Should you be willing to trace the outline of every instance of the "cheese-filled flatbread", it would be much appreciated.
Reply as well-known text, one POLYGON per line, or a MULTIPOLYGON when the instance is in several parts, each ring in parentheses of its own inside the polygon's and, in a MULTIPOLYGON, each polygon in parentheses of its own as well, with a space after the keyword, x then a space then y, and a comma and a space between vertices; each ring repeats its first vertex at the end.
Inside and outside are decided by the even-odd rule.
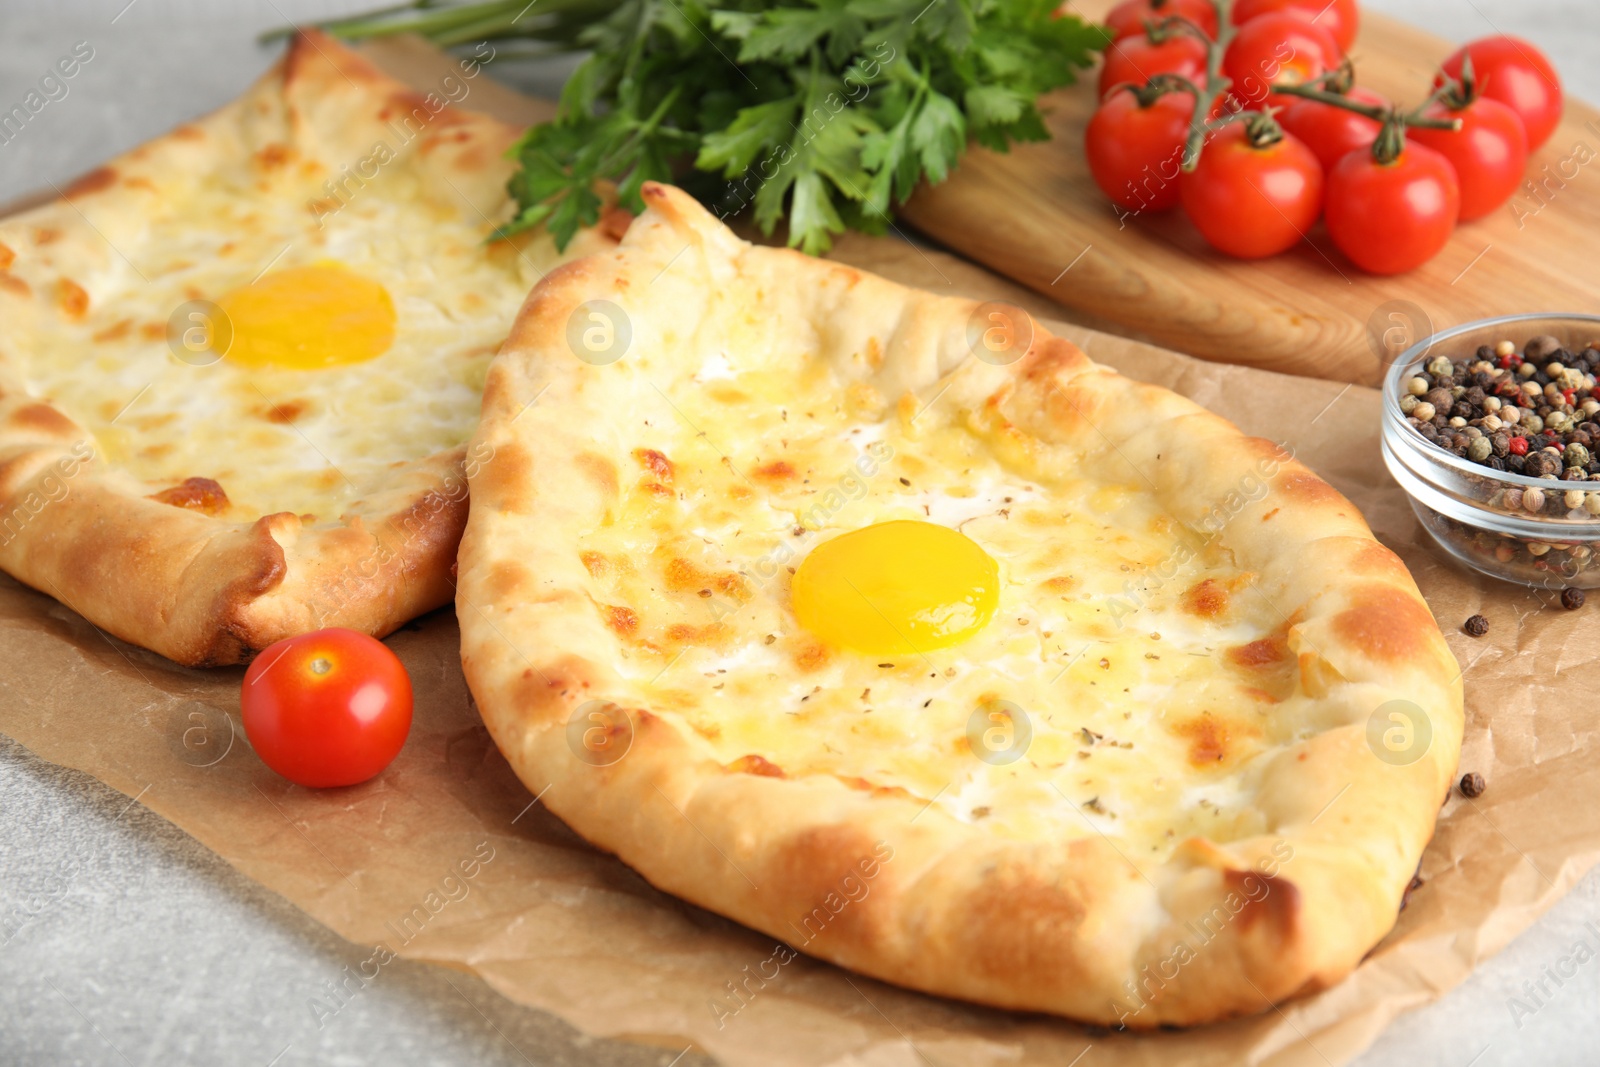
POLYGON ((1171 392, 1109 372, 1023 316, 904 288, 851 268, 743 243, 679 190, 648 185, 647 205, 617 251, 565 264, 536 288, 490 370, 475 448, 494 457, 474 471, 458 598, 466 676, 492 734, 525 783, 576 830, 666 890, 846 967, 932 993, 1118 1025, 1190 1024, 1248 1012, 1339 980, 1392 926, 1458 759, 1463 704, 1457 666, 1409 574, 1346 499, 1282 451, 1171 392))
MULTIPOLYGON (((483 375, 529 288, 560 259, 548 237, 486 241, 511 214, 504 152, 520 131, 469 108, 481 67, 467 60, 428 92, 413 91, 324 34, 307 31, 242 99, 92 171, 51 204, 0 221, 0 569, 61 600, 104 629, 190 665, 236 662, 283 636, 334 624, 380 634, 450 599, 455 548, 467 511, 462 449, 476 422, 483 375)), ((585 230, 570 253, 614 247, 614 239, 585 230)))

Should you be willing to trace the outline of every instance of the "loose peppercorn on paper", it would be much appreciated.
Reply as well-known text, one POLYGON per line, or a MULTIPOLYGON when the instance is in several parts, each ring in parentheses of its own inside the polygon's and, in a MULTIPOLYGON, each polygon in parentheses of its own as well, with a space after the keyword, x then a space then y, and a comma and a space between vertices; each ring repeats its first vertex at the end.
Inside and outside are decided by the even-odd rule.
MULTIPOLYGON (((664 895, 569 831, 523 788, 487 737, 461 677, 454 617, 436 612, 389 637, 416 685, 416 718, 409 744, 376 781, 344 790, 306 791, 275 776, 250 752, 237 716, 242 669, 191 671, 105 636, 58 602, 0 578, 0 729, 45 759, 89 773, 171 820, 237 867, 360 947, 472 970, 511 1000, 558 1015, 591 1034, 700 1049, 732 1067, 937 1063, 946 1067, 1001 1065, 1344 1064, 1407 1011, 1445 993, 1548 909, 1600 856, 1600 718, 1573 696, 1600 686, 1600 603, 1566 613, 1554 593, 1537 594, 1466 574, 1429 543, 1379 460, 1377 392, 1200 361, 1080 328, 1045 322, 1100 362, 1189 396, 1253 433, 1281 442, 1360 506, 1379 538, 1405 558, 1465 670, 1467 731, 1460 771, 1482 773, 1488 790, 1472 801, 1452 791, 1397 929, 1339 986, 1248 1019, 1181 1032, 1119 1033, 935 999, 849 974, 805 956, 803 938, 783 944, 664 895), (1490 632, 1474 640, 1461 627, 1476 612, 1489 619, 1490 632)), ((1051 308, 1007 283, 949 257, 894 241, 850 236, 834 253, 839 259, 933 291, 1015 303, 1047 319, 1051 308)), ((867 878, 823 908, 873 890, 867 878)), ((589 1047, 592 1062, 607 1062, 605 1044, 589 1047)), ((1201 935, 1185 950, 1206 951, 1201 935)))

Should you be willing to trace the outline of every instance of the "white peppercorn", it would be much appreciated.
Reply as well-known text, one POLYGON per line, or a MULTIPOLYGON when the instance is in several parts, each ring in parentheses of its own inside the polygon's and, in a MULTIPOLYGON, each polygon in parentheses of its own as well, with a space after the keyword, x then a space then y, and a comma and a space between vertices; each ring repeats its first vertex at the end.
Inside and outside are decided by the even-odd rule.
POLYGON ((1416 405, 1411 414, 1417 419, 1422 422, 1431 422, 1436 415, 1436 410, 1433 404, 1424 401, 1416 405))
POLYGON ((1523 509, 1530 513, 1538 513, 1542 511, 1545 503, 1545 496, 1544 491, 1536 487, 1532 487, 1523 491, 1521 501, 1523 509))
POLYGON ((1516 350, 1514 343, 1508 340, 1503 340, 1496 345, 1494 350, 1496 355, 1503 358, 1513 355, 1516 350))
MULTIPOLYGON (((1482 406, 1485 411, 1491 413, 1497 413, 1503 408, 1503 403, 1499 397, 1495 396, 1487 396, 1482 403, 1482 406)), ((1597 405, 1597 410, 1600 410, 1600 405, 1597 405)))
POLYGON ((1563 498, 1565 506, 1569 509, 1577 509, 1583 507, 1588 494, 1579 490, 1570 490, 1565 492, 1563 498))
POLYGON ((1415 376, 1408 380, 1406 387, 1409 394, 1416 396, 1420 396, 1426 393, 1430 389, 1430 384, 1426 378, 1419 376, 1415 376))
POLYGON ((1591 515, 1600 516, 1600 492, 1591 492, 1586 494, 1586 498, 1583 503, 1584 510, 1591 515))

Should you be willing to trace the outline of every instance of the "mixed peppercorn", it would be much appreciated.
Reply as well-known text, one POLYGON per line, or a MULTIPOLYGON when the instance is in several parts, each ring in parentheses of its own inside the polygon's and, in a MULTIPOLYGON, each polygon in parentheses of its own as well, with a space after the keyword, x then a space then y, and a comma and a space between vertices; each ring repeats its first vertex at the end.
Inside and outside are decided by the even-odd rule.
MULTIPOLYGON (((1405 382, 1400 407, 1411 427, 1437 446, 1489 469, 1560 482, 1600 481, 1600 397, 1596 397, 1596 374, 1600 369, 1600 346, 1593 344, 1576 353, 1549 335, 1534 338, 1519 352, 1511 341, 1482 347, 1468 357, 1436 356, 1405 382)), ((1589 516, 1600 516, 1600 493, 1574 487, 1518 490, 1508 509, 1559 515, 1582 509, 1589 516)))
MULTIPOLYGON (((1432 444, 1484 469, 1482 477, 1468 476, 1465 481, 1473 497, 1491 510, 1528 519, 1600 522, 1600 339, 1573 351, 1554 336, 1540 335, 1519 348, 1507 339, 1466 355, 1434 357, 1401 378, 1398 405, 1411 429, 1432 444), (1539 480, 1539 486, 1507 483, 1501 472, 1539 480)), ((1549 539, 1529 539, 1421 508, 1419 517, 1434 536, 1460 555, 1481 558, 1492 574, 1539 584, 1600 585, 1600 540, 1562 538, 1562 523, 1551 523, 1549 539)))

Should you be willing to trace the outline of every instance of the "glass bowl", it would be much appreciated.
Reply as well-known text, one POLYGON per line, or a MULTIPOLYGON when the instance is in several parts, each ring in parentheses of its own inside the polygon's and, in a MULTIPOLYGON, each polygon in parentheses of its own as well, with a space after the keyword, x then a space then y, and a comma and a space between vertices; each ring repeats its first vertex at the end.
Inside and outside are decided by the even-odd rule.
POLYGON ((1568 481, 1496 471, 1431 443, 1409 424, 1399 406, 1408 382, 1431 358, 1469 356, 1482 346, 1511 340, 1519 352, 1535 337, 1551 335, 1574 353, 1600 346, 1600 316, 1579 314, 1528 314, 1480 320, 1434 334, 1399 355, 1383 380, 1382 453, 1389 470, 1406 494, 1422 526, 1444 550, 1474 570, 1507 581, 1553 589, 1600 587, 1600 516, 1587 509, 1600 510, 1600 480, 1568 481), (1536 489, 1543 502, 1526 494, 1536 489))

